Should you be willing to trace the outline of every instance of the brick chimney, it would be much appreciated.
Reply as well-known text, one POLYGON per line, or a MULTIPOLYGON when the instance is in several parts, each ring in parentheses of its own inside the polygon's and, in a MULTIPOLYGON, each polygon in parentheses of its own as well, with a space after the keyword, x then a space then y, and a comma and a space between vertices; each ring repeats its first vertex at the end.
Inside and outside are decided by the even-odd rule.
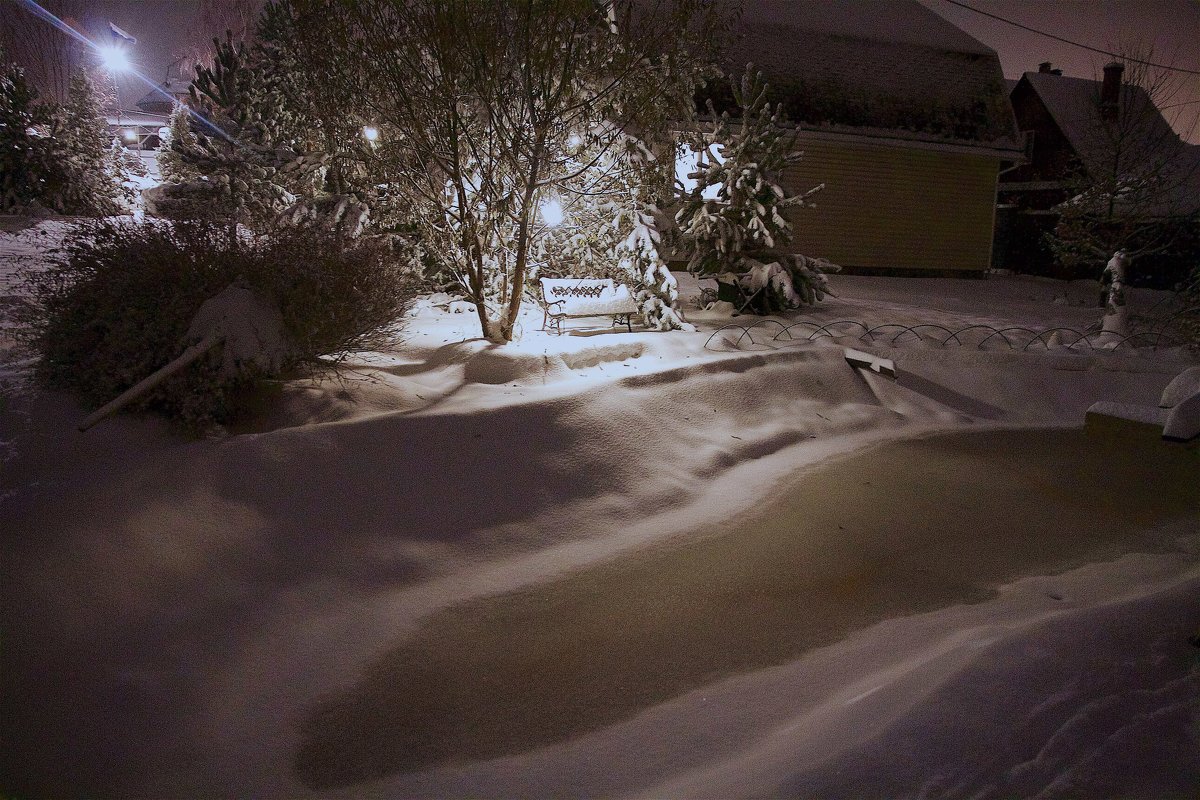
POLYGON ((1121 93, 1122 77, 1124 69, 1123 63, 1111 62, 1102 69, 1104 74, 1100 96, 1100 107, 1102 119, 1111 121, 1117 118, 1121 93))
POLYGON ((1038 72, 1042 74, 1048 74, 1060 76, 1062 75, 1062 70, 1060 69, 1053 68, 1051 62, 1047 61, 1039 64, 1038 72))

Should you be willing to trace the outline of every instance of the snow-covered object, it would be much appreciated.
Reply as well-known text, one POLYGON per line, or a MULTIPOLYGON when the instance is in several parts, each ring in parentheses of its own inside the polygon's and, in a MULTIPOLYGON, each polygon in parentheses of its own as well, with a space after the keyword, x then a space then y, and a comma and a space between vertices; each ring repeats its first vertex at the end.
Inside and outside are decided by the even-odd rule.
POLYGON ((1100 418, 1160 428, 1166 423, 1168 412, 1153 406, 1105 401, 1101 401, 1092 404, 1086 411, 1085 420, 1089 423, 1094 424, 1100 418))
POLYGON ((1200 435, 1200 390, 1175 406, 1170 410, 1163 428, 1163 437, 1169 439, 1180 441, 1188 441, 1200 435))
POLYGON ((1200 366, 1194 366, 1177 375, 1164 389, 1158 406, 1164 408, 1175 407, 1193 395, 1200 393, 1200 366))
POLYGON ((568 316, 616 315, 637 313, 639 309, 627 285, 615 285, 608 279, 575 280, 571 279, 545 279, 541 280, 545 300, 551 307, 551 312, 564 314, 568 316))
POLYGON ((1129 260, 1124 250, 1117 250, 1107 264, 1103 274, 1110 281, 1102 327, 1105 333, 1128 337, 1128 313, 1125 292, 1125 282, 1129 260))
POLYGON ((189 341, 199 341, 216 335, 223 343, 221 373, 226 378, 234 377, 240 372, 252 367, 269 374, 277 373, 292 352, 281 313, 275 304, 261 297, 242 283, 234 283, 203 303, 193 320, 187 335, 189 341))
POLYGON ((865 369, 894 378, 898 377, 894 360, 876 356, 851 348, 844 348, 845 357, 848 363, 852 366, 865 369))

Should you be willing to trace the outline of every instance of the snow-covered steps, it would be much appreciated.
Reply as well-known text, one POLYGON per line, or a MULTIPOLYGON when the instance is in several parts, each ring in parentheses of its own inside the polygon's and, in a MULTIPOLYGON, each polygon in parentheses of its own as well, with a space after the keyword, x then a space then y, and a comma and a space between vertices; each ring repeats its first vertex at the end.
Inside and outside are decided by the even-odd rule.
POLYGON ((1096 402, 1086 411, 1085 424, 1088 429, 1095 431, 1155 434, 1169 440, 1187 442, 1200 437, 1200 367, 1192 367, 1175 377, 1163 391, 1158 407, 1107 402, 1096 402))

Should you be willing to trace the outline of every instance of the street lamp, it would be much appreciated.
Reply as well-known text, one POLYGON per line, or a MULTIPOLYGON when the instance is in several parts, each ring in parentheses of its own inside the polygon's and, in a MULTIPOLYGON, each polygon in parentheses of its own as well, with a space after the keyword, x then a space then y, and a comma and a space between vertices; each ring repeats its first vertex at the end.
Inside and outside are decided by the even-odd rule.
POLYGON ((101 46, 97 49, 99 54, 102 65, 111 73, 118 73, 130 70, 132 66, 127 52, 123 47, 114 44, 101 46))
POLYGON ((124 72, 133 69, 126 47, 137 43, 135 38, 111 22, 109 26, 112 37, 110 44, 97 46, 98 53, 105 68, 112 73, 124 72))
POLYGON ((363 136, 372 146, 376 143, 379 137, 379 131, 377 127, 369 125, 363 127, 363 136))

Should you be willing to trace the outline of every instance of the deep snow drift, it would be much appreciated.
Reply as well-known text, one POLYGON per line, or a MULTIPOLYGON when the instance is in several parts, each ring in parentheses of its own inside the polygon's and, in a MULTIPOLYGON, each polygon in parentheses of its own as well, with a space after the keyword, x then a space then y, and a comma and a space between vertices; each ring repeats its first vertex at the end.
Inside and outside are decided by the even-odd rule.
MULTIPOLYGON (((768 667, 727 675, 574 737, 499 757, 450 759, 411 773, 380 767, 339 782, 304 771, 303 748, 317 708, 355 688, 378 660, 422 635, 424 621, 484 609, 609 564, 643 564, 650 555, 712 536, 761 510, 804 472, 886 441, 943 431, 1079 425, 1093 401, 1154 405, 1170 378, 1196 361, 1178 350, 936 345, 917 336, 863 342, 854 334, 795 341, 709 339, 728 317, 690 310, 698 333, 629 333, 580 327, 562 338, 540 333, 541 312, 527 311, 520 341, 503 349, 474 340, 474 319, 432 299, 413 309, 405 344, 390 353, 360 354, 344 380, 280 386, 257 419, 223 437, 184 442, 157 420, 121 416, 79 436, 73 429, 86 412, 69 399, 30 388, 16 350, 2 346, 5 400, 0 412, 0 514, 4 521, 2 790, 19 794, 304 796, 319 784, 324 793, 395 795, 595 793, 657 796, 804 795, 1028 793, 1176 791, 1196 780, 1196 675, 1185 639, 1200 622, 1200 511, 1146 522, 1155 529, 1133 546, 1059 565, 1064 575, 1019 574, 914 614, 903 595, 883 599, 876 621, 768 667), (848 366, 843 345, 896 360, 898 380, 848 366), (1142 783, 1162 762, 1175 767, 1159 784, 1142 783)), ((1007 277, 969 282, 838 277, 835 298, 801 318, 813 321, 1080 328, 1096 321, 1095 287, 1007 277)), ((1070 491, 1070 465, 1043 485, 1070 491)), ((907 513, 904 505, 875 509, 880 518, 907 513)), ((1017 505, 1010 525, 1038 510, 1017 505)))

